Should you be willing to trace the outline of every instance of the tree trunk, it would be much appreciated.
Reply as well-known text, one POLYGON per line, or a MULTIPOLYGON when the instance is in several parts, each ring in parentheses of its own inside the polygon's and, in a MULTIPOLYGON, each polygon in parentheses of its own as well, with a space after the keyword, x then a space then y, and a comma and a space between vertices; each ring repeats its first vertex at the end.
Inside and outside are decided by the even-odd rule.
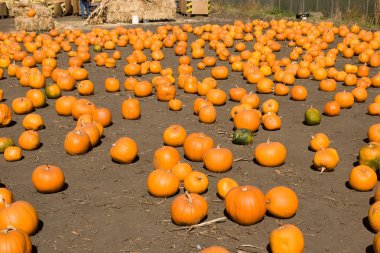
POLYGON ((374 11, 375 24, 379 24, 380 22, 380 0, 376 0, 375 5, 375 13, 374 11))

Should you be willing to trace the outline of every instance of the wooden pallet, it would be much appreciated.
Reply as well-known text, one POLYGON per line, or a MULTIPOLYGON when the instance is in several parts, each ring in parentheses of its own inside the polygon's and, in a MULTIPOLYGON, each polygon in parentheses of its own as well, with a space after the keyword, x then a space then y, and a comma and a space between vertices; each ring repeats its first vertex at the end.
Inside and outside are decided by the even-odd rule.
POLYGON ((209 0, 205 1, 189 0, 180 0, 179 5, 179 13, 188 17, 196 15, 203 15, 207 16, 210 12, 211 5, 211 1, 209 0))

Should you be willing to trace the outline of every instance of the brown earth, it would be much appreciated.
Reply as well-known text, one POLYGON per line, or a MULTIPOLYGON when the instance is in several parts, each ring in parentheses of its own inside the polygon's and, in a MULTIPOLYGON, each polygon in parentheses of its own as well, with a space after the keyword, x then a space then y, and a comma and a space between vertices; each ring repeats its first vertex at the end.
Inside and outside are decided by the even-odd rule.
MULTIPOLYGON (((372 124, 379 122, 379 117, 366 114, 367 106, 380 91, 374 88, 368 88, 368 100, 364 103, 355 103, 351 109, 342 110, 339 117, 323 117, 320 125, 310 127, 303 124, 305 110, 311 106, 322 111, 325 103, 333 98, 333 93, 319 92, 317 81, 311 80, 295 81, 308 87, 309 96, 305 102, 290 101, 289 96, 259 95, 262 100, 274 97, 279 101, 283 126, 279 131, 267 131, 262 128, 256 133, 253 146, 238 146, 231 143, 230 136, 233 131, 233 123, 229 118, 229 110, 236 102, 229 101, 223 106, 217 107, 217 123, 209 125, 200 123, 192 111, 192 102, 197 96, 178 91, 178 98, 184 102, 183 110, 178 112, 169 111, 167 103, 156 101, 155 95, 140 99, 142 116, 138 121, 124 120, 121 115, 121 102, 131 94, 123 90, 112 94, 105 92, 103 85, 105 78, 115 76, 123 83, 125 76, 122 70, 126 57, 133 50, 129 46, 121 49, 123 60, 119 61, 115 70, 97 67, 93 61, 85 66, 89 73, 89 79, 95 83, 95 94, 89 98, 98 106, 109 108, 113 114, 113 125, 105 129, 101 144, 86 154, 79 156, 68 156, 63 149, 64 136, 77 124, 72 118, 58 116, 54 110, 55 101, 49 98, 47 108, 35 110, 44 118, 46 128, 40 131, 42 146, 36 151, 25 151, 23 160, 11 163, 0 159, 1 182, 13 191, 17 200, 26 200, 32 203, 37 210, 40 220, 40 230, 30 238, 38 253, 66 252, 195 252, 200 248, 212 245, 224 246, 233 252, 268 252, 269 233, 281 223, 294 223, 303 231, 305 238, 305 252, 370 252, 374 234, 367 228, 366 219, 372 192, 356 192, 346 186, 349 173, 357 160, 356 153, 365 142, 367 128, 372 124), (203 164, 190 162, 194 169, 207 173, 210 181, 208 192, 203 195, 208 201, 209 207, 207 221, 224 216, 224 203, 216 195, 216 184, 219 179, 227 176, 235 179, 242 185, 255 185, 265 192, 274 186, 283 185, 290 187, 297 193, 300 203, 298 213, 291 219, 281 221, 268 215, 260 223, 250 226, 241 226, 229 220, 224 222, 190 230, 180 230, 170 220, 170 205, 174 197, 163 199, 154 198, 147 193, 146 180, 152 168, 153 152, 163 145, 162 134, 165 128, 174 123, 183 125, 189 133, 202 131, 214 138, 215 143, 232 150, 236 158, 249 158, 234 163, 232 170, 223 174, 211 173, 202 168, 203 164), (334 172, 320 174, 311 168, 314 153, 307 149, 311 134, 324 131, 333 141, 332 146, 338 150, 341 160, 334 172), (31 182, 31 175, 34 167, 47 163, 62 167, 66 177, 67 189, 55 194, 41 194, 36 192, 31 182), (286 164, 276 168, 264 168, 252 162, 254 146, 269 139, 282 142, 287 148, 286 164), (111 144, 123 135, 133 138, 139 145, 139 159, 135 163, 124 165, 113 163, 108 154, 111 144)), ((17 79, 7 77, 0 81, 0 88, 4 90, 6 102, 9 106, 14 98, 25 95, 26 89, 20 86, 17 79)), ((230 72, 229 78, 218 82, 218 86, 226 92, 234 85, 238 85, 255 92, 255 86, 249 84, 242 78, 241 73, 230 72)), ((14 114, 15 126, 0 129, 0 136, 10 136, 16 140, 23 130, 21 122, 24 116, 14 114)), ((164 49, 163 67, 177 68, 178 58, 171 49, 164 49)), ((199 80, 210 75, 210 67, 203 71, 196 70, 194 74, 199 80)), ((67 67, 68 56, 63 52, 59 56, 60 67, 67 67)), ((337 67, 341 69, 349 61, 338 56, 337 67)), ((291 51, 284 46, 278 56, 283 57, 291 51)), ((339 84, 338 91, 353 89, 339 84)), ((151 80, 154 76, 150 74, 140 78, 151 80)), ((76 90, 63 93, 78 96, 76 90)), ((216 54, 206 47, 206 55, 216 54)), ((199 60, 193 60, 192 64, 195 69, 199 60)), ((228 63, 219 61, 218 64, 230 67, 228 63)), ((155 28, 144 24, 145 30, 155 28)), ((189 36, 189 41, 195 40, 195 36, 189 36)), ((0 20, 1 24, 11 20, 0 20)), ((183 155, 182 147, 177 150, 183 155)), ((372 75, 379 69, 372 69, 372 75)), ((250 42, 248 48, 253 48, 250 42)))

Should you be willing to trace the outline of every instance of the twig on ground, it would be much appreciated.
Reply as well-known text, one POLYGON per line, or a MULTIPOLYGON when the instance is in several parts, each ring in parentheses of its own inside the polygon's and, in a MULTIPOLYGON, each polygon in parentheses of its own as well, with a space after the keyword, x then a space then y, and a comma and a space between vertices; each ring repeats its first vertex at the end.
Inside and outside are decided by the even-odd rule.
POLYGON ((199 224, 188 226, 186 226, 178 228, 171 230, 170 229, 170 233, 172 231, 187 230, 187 232, 188 232, 196 228, 202 227, 217 223, 226 221, 228 219, 225 217, 222 217, 218 218, 208 221, 199 224))

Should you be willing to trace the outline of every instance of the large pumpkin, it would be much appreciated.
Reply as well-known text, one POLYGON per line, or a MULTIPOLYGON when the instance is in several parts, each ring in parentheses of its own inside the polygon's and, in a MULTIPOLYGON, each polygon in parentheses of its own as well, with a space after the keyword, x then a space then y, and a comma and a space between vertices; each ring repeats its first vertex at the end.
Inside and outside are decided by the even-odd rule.
POLYGON ((239 186, 231 189, 227 194, 225 200, 225 207, 227 212, 231 219, 241 225, 251 225, 256 223, 262 220, 265 214, 266 210, 266 201, 265 196, 261 190, 253 186, 239 186))
POLYGON ((63 188, 65 181, 64 173, 63 172, 59 167, 53 165, 49 165, 45 164, 47 165, 41 165, 36 167, 33 172, 32 175, 32 182, 37 191, 41 193, 54 193, 59 191, 63 188))
POLYGON ((269 167, 274 167, 279 166, 283 164, 286 158, 286 149, 284 145, 282 143, 278 142, 271 142, 268 140, 267 142, 258 144, 254 151, 254 156, 257 163, 262 166, 269 167))
POLYGON ((0 233, 0 252, 5 253, 31 253, 32 251, 32 244, 30 239, 29 236, 25 233, 21 231, 11 227, 3 229, 0 233))
POLYGON ((136 159, 138 151, 138 147, 136 142, 132 139, 128 137, 122 137, 116 141, 112 146, 110 150, 110 155, 113 161, 120 163, 130 163, 134 161, 136 159))
POLYGON ((191 133, 185 140, 183 147, 186 158, 190 160, 191 161, 198 162, 203 161, 204 155, 206 151, 214 147, 214 142, 212 138, 203 133, 191 133))
POLYGON ((171 205, 171 217, 173 222, 177 225, 193 225, 197 224, 205 218, 207 214, 208 210, 208 204, 206 200, 201 196, 195 193, 187 193, 180 195, 174 199, 171 205))
POLYGON ((290 224, 285 224, 277 228, 272 231, 269 238, 270 242, 270 248, 272 253, 302 253, 304 249, 304 238, 303 234, 299 228, 294 225, 290 224))
POLYGON ((147 181, 147 185, 148 191, 152 196, 159 197, 170 197, 177 193, 179 186, 180 182, 177 176, 171 173, 170 171, 161 169, 156 169, 149 174, 147 181))
POLYGON ((22 231, 29 235, 33 234, 38 229, 39 219, 35 209, 29 202, 20 200, 11 204, 0 210, 0 229, 5 229, 10 226, 22 231))

